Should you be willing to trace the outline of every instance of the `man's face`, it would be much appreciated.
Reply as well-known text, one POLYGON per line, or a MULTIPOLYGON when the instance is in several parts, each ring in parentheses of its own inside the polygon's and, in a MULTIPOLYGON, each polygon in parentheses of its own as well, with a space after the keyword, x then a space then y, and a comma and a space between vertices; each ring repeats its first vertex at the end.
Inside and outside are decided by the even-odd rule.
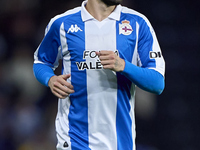
POLYGON ((122 0, 100 0, 103 2, 107 5, 110 6, 114 5, 118 5, 118 4, 122 3, 122 0))

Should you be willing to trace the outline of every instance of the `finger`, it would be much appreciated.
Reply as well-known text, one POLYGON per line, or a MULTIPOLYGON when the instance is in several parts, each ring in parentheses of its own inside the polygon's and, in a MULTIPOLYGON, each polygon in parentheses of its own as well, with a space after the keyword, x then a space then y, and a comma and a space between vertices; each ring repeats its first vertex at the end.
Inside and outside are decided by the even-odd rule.
POLYGON ((103 66, 106 65, 112 65, 116 62, 113 60, 102 60, 101 63, 103 66))
POLYGON ((64 96, 59 93, 58 93, 54 91, 51 92, 57 97, 63 99, 67 97, 68 96, 64 96))
POLYGON ((111 60, 115 59, 115 55, 113 54, 109 55, 102 55, 98 58, 102 61, 105 60, 111 60))
POLYGON ((60 95, 65 97, 69 95, 70 93, 64 91, 58 88, 54 88, 53 91, 54 92, 59 94, 60 95))
POLYGON ((97 51, 95 52, 98 57, 100 55, 100 51, 97 51))
MULTIPOLYGON (((60 98, 65 98, 71 94, 71 93, 75 93, 73 92, 75 91, 68 89, 65 91, 63 91, 63 90, 56 87, 55 86, 52 90, 52 93, 56 96, 60 98)), ((65 86, 65 88, 66 88, 66 87, 65 86)))
MULTIPOLYGON (((61 84, 62 85, 62 89, 63 87, 66 87, 70 89, 73 90, 74 88, 72 84, 66 81, 63 81, 61 84)), ((64 90, 64 89, 63 89, 64 90)))
POLYGON ((60 89, 61 90, 66 93, 70 94, 75 92, 73 89, 73 85, 72 88, 67 87, 65 86, 61 86, 60 89))
MULTIPOLYGON (((73 85, 72 87, 71 83, 67 82, 66 79, 67 78, 69 77, 65 77, 68 75, 63 76, 65 75, 63 75, 59 77, 57 81, 59 82, 57 83, 60 83, 63 87, 63 85, 71 89, 73 89, 73 85), (64 77, 64 78, 63 79, 63 77, 64 77)), ((56 85, 54 86, 61 86, 58 84, 56 85)))
POLYGON ((103 50, 99 51, 99 53, 100 57, 101 55, 105 55, 114 54, 114 52, 112 51, 103 50))
POLYGON ((101 51, 99 55, 99 59, 102 60, 106 60, 115 59, 116 55, 113 51, 101 51))
POLYGON ((63 74, 65 75, 61 75, 59 76, 65 80, 67 80, 70 76, 71 78, 71 74, 63 74))
MULTIPOLYGON (((74 93, 73 87, 70 83, 66 82, 66 85, 62 85, 62 84, 58 82, 56 83, 55 83, 54 87, 55 85, 55 89, 54 90, 58 89, 66 93, 71 93, 69 94, 74 93)), ((61 92, 59 91, 58 91, 59 93, 61 92)))

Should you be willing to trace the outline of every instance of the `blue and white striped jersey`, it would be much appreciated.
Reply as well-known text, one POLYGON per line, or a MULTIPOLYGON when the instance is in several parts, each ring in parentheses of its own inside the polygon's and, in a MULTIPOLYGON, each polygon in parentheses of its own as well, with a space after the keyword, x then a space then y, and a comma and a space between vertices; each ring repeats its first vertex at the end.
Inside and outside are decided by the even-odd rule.
POLYGON ((46 29, 45 36, 34 55, 35 63, 40 63, 49 66, 54 70, 57 66, 60 58, 63 62, 62 74, 72 74, 68 80, 74 87, 75 92, 65 99, 59 99, 58 106, 58 111, 56 121, 56 129, 58 141, 57 149, 70 150, 135 150, 135 130, 134 107, 134 93, 135 85, 121 73, 117 73, 111 70, 103 69, 101 64, 94 51, 111 50, 122 58, 131 63, 140 67, 153 69, 164 75, 165 63, 154 31, 146 17, 139 13, 131 9, 118 5, 114 11, 107 18, 100 22, 90 15, 85 8, 86 1, 84 1, 81 6, 66 12, 51 19, 46 29))

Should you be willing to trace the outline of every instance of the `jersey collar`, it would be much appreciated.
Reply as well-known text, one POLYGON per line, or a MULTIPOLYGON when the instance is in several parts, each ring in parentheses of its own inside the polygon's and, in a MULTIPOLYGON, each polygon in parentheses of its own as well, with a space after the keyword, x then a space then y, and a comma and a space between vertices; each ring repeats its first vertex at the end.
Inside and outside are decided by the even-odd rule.
MULTIPOLYGON (((84 1, 82 2, 81 11, 81 15, 83 22, 90 20, 95 19, 86 9, 85 6, 87 2, 88 1, 84 1)), ((121 5, 117 5, 117 6, 113 12, 108 16, 108 18, 113 19, 119 21, 120 20, 120 16, 122 8, 122 6, 121 5)))

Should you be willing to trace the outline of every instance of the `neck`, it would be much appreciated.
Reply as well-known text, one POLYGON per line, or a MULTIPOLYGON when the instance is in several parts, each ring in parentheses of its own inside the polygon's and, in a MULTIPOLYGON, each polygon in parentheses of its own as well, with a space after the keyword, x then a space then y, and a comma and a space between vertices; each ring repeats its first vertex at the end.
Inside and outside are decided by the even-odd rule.
POLYGON ((86 8, 89 13, 96 19, 99 21, 101 21, 108 17, 114 10, 116 6, 115 5, 111 6, 108 6, 100 0, 88 0, 87 5, 86 3, 86 8))

